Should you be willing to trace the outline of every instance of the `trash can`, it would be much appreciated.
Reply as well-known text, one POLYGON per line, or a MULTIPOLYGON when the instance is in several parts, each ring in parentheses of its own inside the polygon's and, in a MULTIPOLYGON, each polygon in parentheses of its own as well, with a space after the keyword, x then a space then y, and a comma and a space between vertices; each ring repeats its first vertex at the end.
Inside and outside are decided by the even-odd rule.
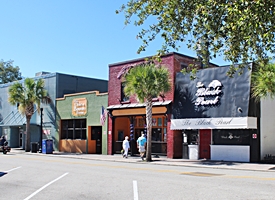
POLYGON ((188 149, 189 157, 190 160, 198 160, 199 159, 199 155, 198 151, 199 151, 198 145, 188 145, 188 149))
POLYGON ((31 152, 33 153, 37 153, 38 149, 38 143, 37 142, 33 142, 32 144, 31 142, 31 152))
POLYGON ((53 140, 49 139, 43 139, 42 142, 42 153, 45 154, 52 154, 53 152, 53 140))

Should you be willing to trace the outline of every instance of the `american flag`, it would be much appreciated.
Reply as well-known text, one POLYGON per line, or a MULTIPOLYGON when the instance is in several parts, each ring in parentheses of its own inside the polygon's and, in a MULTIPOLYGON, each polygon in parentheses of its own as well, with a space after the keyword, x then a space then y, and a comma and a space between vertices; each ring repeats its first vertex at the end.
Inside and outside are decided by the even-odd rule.
POLYGON ((100 122, 102 126, 104 126, 106 119, 107 114, 107 110, 102 106, 101 111, 100 122))

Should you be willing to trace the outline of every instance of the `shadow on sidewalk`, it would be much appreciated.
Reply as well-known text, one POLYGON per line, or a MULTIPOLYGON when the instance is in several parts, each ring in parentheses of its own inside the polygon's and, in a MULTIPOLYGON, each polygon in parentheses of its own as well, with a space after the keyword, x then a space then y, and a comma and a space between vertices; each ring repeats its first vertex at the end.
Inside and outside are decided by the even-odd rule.
POLYGON ((233 166, 237 164, 236 162, 224 161, 214 161, 206 160, 202 160, 197 164, 212 166, 216 166, 220 165, 218 166, 222 165, 229 166, 233 166))

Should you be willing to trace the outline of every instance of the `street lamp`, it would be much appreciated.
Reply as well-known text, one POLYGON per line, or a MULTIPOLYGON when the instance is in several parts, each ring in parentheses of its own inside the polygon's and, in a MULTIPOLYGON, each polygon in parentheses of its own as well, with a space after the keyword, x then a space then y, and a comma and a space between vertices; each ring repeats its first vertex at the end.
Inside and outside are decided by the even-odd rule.
POLYGON ((40 146, 39 151, 41 154, 42 150, 42 138, 43 130, 42 126, 43 122, 43 108, 40 108, 40 115, 41 119, 40 126, 40 141, 39 144, 40 142, 39 148, 40 146))

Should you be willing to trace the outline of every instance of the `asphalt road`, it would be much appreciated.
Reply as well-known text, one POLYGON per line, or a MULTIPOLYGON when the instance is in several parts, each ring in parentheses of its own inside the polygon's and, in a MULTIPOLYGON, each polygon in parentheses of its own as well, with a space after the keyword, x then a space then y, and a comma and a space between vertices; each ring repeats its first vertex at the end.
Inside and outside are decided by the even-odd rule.
POLYGON ((5 155, 0 155, 1 164, 0 169, 0 183, 1 195, 0 199, 13 200, 47 200, 51 199, 56 200, 72 199, 77 200, 87 199, 98 200, 128 200, 132 199, 136 200, 199 199, 275 199, 275 172, 252 171, 200 168, 174 166, 154 165, 146 162, 134 163, 111 162, 60 157, 34 156, 30 154, 9 154, 5 155))

